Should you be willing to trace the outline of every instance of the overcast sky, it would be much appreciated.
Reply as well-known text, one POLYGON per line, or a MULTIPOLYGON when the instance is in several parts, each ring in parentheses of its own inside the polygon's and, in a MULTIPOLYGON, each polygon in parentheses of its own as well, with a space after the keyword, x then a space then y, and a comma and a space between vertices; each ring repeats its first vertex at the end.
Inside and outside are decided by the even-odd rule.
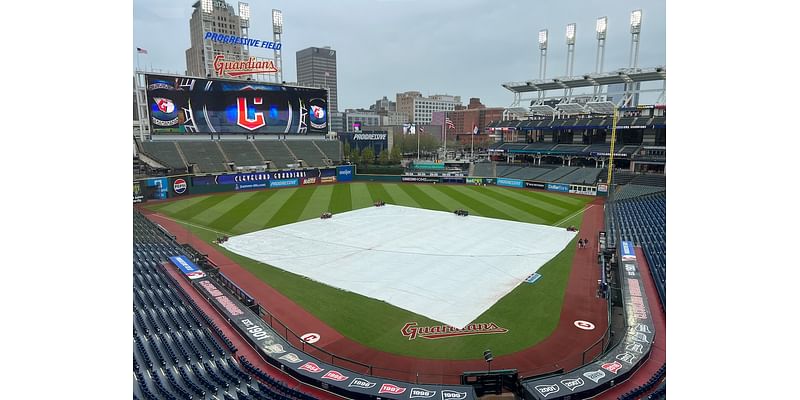
MULTIPOLYGON (((565 26, 572 22, 577 23, 574 75, 594 72, 596 49, 595 25, 597 17, 608 16, 608 36, 605 55, 604 72, 628 66, 630 46, 629 18, 632 10, 643 9, 639 67, 666 66, 665 1, 599 0, 577 1, 543 0, 344 0, 335 1, 250 0, 251 16, 250 38, 272 40, 271 9, 276 8, 284 11, 283 55, 284 81, 296 81, 296 51, 312 46, 330 46, 337 51, 339 108, 367 108, 383 95, 393 100, 398 92, 417 90, 425 95, 442 94, 460 95, 465 105, 470 97, 479 97, 486 106, 509 106, 513 100, 512 93, 499 86, 505 82, 539 78, 539 58, 537 37, 539 29, 550 29, 550 42, 548 53, 547 78, 566 75, 565 26)), ((189 22, 195 0, 134 0, 132 52, 137 46, 146 49, 149 54, 138 57, 141 65, 183 74, 185 70, 185 50, 190 47, 189 22)), ((272 57, 272 50, 257 49, 250 52, 255 56, 272 57)), ((228 0, 237 11, 239 2, 228 0)))

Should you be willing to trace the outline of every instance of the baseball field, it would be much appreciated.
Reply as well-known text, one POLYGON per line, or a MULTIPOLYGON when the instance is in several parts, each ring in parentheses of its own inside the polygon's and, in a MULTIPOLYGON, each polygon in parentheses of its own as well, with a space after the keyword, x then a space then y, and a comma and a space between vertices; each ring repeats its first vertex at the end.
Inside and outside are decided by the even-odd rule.
MULTIPOLYGON (((451 212, 459 207, 479 216, 553 226, 580 226, 584 208, 592 198, 582 196, 497 187, 357 182, 348 184, 302 186, 294 188, 204 195, 150 205, 146 207, 179 223, 194 235, 209 243, 221 235, 234 236, 319 217, 324 212, 340 213, 373 206, 373 202, 380 199, 390 204, 451 212)), ((476 358, 476 349, 491 348, 496 356, 509 354, 531 347, 549 336, 557 326, 575 251, 576 237, 564 250, 537 271, 543 276, 536 283, 519 285, 476 319, 474 323, 493 323, 509 331, 502 334, 460 336, 434 340, 410 340, 401 334, 404 325, 413 321, 419 326, 436 326, 440 323, 381 301, 338 289, 235 254, 220 246, 212 245, 224 255, 287 297, 344 336, 367 347, 399 355, 437 359, 463 360, 476 358)))

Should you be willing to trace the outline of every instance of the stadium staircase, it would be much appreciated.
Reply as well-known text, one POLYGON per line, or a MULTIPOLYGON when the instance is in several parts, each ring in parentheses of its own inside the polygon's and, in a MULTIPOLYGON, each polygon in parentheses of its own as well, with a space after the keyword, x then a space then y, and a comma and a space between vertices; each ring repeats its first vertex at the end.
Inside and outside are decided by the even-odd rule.
POLYGON ((184 165, 186 166, 187 170, 189 169, 190 165, 186 158, 185 154, 183 152, 177 142, 173 142, 174 145, 184 165))
POLYGON ((332 165, 332 161, 331 160, 325 153, 317 144, 316 142, 312 141, 312 143, 317 150, 319 151, 322 156, 322 161, 324 162, 324 166, 328 166, 332 165))
POLYGON ((225 160, 226 165, 230 165, 231 161, 230 159, 225 152, 220 143, 220 141, 215 141, 217 147, 219 151, 222 155, 224 160, 225 160))
POLYGON ((291 156, 295 163, 296 161, 297 163, 298 158, 285 141, 279 141, 281 142, 283 146, 291 156))
POLYGON ((251 141, 249 142, 252 147, 259 156, 261 158, 262 162, 266 162, 267 160, 255 144, 254 141, 251 141))

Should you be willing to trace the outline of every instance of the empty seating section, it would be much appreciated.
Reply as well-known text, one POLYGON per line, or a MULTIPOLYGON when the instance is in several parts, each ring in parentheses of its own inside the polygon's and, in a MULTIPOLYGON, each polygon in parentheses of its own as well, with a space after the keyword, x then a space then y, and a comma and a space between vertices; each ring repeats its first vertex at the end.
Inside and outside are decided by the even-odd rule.
POLYGON ((248 141, 219 141, 220 144, 228 160, 234 163, 237 167, 258 166, 264 166, 264 161, 256 150, 252 142, 248 141))
POLYGON ((227 170, 226 161, 215 141, 178 141, 177 143, 186 158, 187 163, 191 164, 195 164, 199 167, 201 172, 219 172, 227 170))
POLYGON ((296 156, 298 160, 303 160, 304 162, 303 166, 309 166, 318 167, 328 165, 324 160, 324 156, 312 141, 285 141, 284 143, 289 146, 292 152, 296 156))
POLYGON ((622 200, 626 199, 665 191, 664 187, 647 186, 631 184, 627 184, 617 189, 614 193, 614 200, 622 200))
POLYGON ((269 379, 270 387, 263 384, 244 371, 232 354, 237 350, 212 319, 201 310, 172 277, 159 264, 168 260, 169 256, 185 254, 181 246, 138 212, 134 212, 133 273, 133 342, 134 398, 145 399, 255 399, 313 399, 308 395, 291 389, 263 372, 259 379, 269 379))
POLYGON ((631 197, 620 199, 615 198, 606 204, 606 218, 607 230, 613 239, 618 237, 622 240, 629 241, 642 247, 663 307, 666 308, 666 194, 664 190, 659 192, 636 197, 631 197))
POLYGON ((505 165, 498 164, 496 168, 496 171, 497 177, 505 177, 514 172, 517 171, 522 168, 522 166, 516 165, 505 165))
POLYGON ((183 161, 173 141, 146 141, 140 143, 141 152, 158 162, 166 165, 163 166, 174 169, 187 169, 187 165, 183 161))
POLYGON ((529 167, 523 167, 516 171, 506 175, 506 177, 515 179, 530 180, 536 180, 540 176, 553 170, 549 168, 529 167))
POLYGON ((485 163, 476 163, 474 170, 474 175, 480 177, 494 177, 492 163, 487 162, 485 163))
POLYGON ((570 173, 556 180, 555 182, 563 183, 578 184, 595 184, 600 173, 601 169, 599 168, 578 168, 570 173))
POLYGON ((549 172, 538 177, 537 180, 548 182, 557 182, 561 178, 570 173, 578 169, 578 167, 573 167, 563 166, 555 169, 549 172))
POLYGON ((331 160, 336 164, 340 163, 342 159, 340 142, 337 140, 324 140, 322 141, 314 141, 314 142, 324 154, 327 158, 331 160))
MULTIPOLYGON (((654 388, 664 379, 666 372, 666 367, 664 363, 647 382, 622 395, 618 397, 618 400, 628 400, 643 399, 642 395, 648 392, 654 388)), ((662 394, 665 394, 665 389, 666 383, 663 383, 654 391, 646 399, 651 399, 662 398, 662 394)))
POLYGON ((294 164, 297 162, 281 141, 254 141, 254 143, 263 156, 265 160, 271 161, 270 168, 275 169, 287 168, 287 164, 294 164))
POLYGON ((534 143, 530 143, 523 149, 526 150, 550 151, 555 145, 553 143, 535 142, 534 143))
POLYGON ((569 144, 559 144, 554 147, 550 150, 557 152, 570 153, 580 153, 584 152, 588 145, 582 144, 577 145, 569 144))
POLYGON ((630 182, 633 184, 641 185, 662 187, 662 188, 666 186, 666 176, 659 174, 642 174, 637 176, 630 182))

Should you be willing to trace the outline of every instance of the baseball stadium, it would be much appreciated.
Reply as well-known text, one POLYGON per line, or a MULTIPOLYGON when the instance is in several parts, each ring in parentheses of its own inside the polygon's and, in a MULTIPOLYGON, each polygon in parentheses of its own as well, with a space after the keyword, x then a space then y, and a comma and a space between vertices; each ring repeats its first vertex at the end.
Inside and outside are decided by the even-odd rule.
POLYGON ((548 30, 539 32, 540 77, 522 82, 495 82, 507 91, 512 105, 496 110, 441 110, 429 122, 370 125, 361 120, 335 123, 334 90, 329 84, 287 83, 280 77, 283 13, 272 9, 274 38, 262 41, 247 36, 251 5, 239 2, 238 15, 225 1, 200 0, 195 5, 191 23, 204 33, 199 51, 188 49, 186 74, 136 70, 134 74, 133 193, 133 395, 135 399, 529 399, 666 399, 666 66, 638 66, 641 9, 630 13, 631 53, 629 67, 603 73, 606 17, 597 18, 597 66, 592 73, 573 73, 557 78, 545 78, 548 30), (211 24, 220 12, 228 15, 238 28, 227 32, 211 24), (645 95, 655 98, 653 104, 639 104, 645 95))

